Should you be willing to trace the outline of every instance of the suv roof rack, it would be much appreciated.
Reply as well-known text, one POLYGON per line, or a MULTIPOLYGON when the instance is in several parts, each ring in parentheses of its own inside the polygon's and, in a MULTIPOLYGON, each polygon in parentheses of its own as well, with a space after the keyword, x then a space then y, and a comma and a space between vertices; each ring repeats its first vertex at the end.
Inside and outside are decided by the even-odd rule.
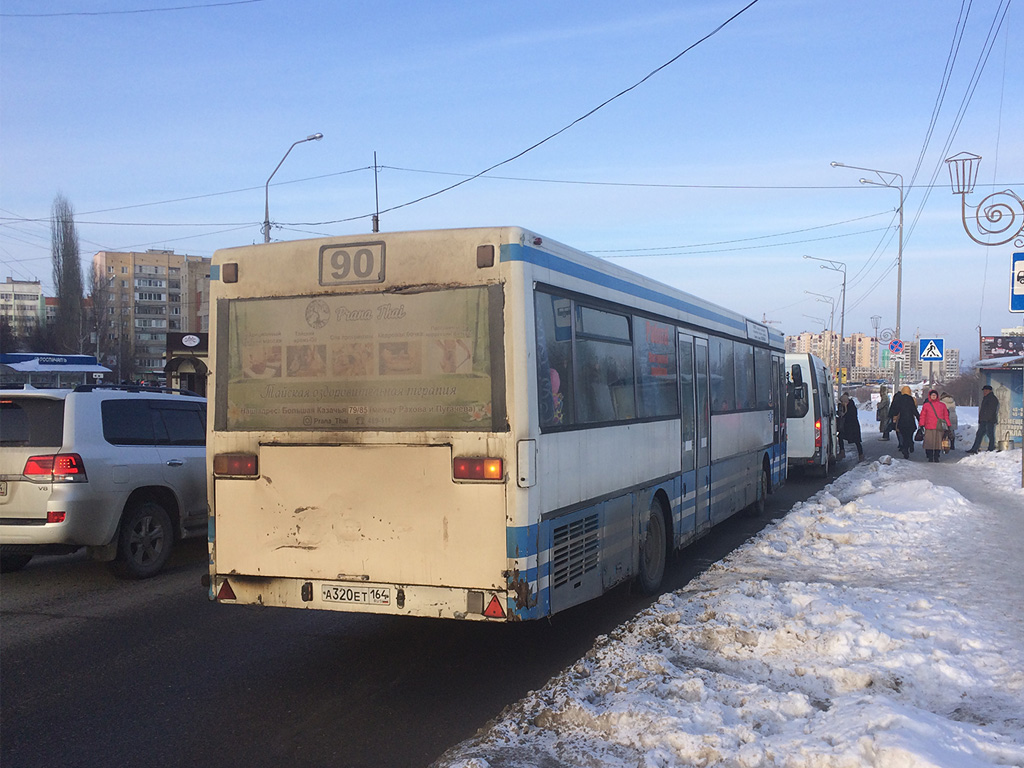
POLYGON ((90 392, 96 390, 118 390, 139 393, 158 393, 179 394, 184 396, 203 397, 200 394, 190 390, 165 387, 142 385, 116 384, 80 384, 74 388, 73 392, 90 392))

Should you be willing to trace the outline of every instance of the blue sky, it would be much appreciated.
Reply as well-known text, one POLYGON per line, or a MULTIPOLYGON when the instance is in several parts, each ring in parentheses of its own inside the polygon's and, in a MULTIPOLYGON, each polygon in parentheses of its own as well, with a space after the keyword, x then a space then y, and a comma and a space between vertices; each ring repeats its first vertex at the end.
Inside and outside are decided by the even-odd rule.
POLYGON ((74 205, 83 256, 102 250, 165 248, 208 257, 218 248, 260 242, 266 180, 292 142, 319 131, 325 139, 295 146, 269 186, 275 240, 367 232, 375 205, 373 154, 377 156, 382 231, 516 223, 755 317, 787 333, 823 330, 832 306, 805 291, 834 296, 838 332, 841 276, 802 255, 845 262, 848 276, 845 331, 872 333, 874 315, 882 329, 895 326, 898 191, 858 184, 862 171, 832 168, 831 161, 901 173, 906 184, 901 336, 943 337, 967 359, 977 355, 978 325, 987 336, 1022 322, 1007 310, 1012 246, 980 247, 966 236, 942 159, 965 150, 983 156, 974 202, 1007 188, 1024 197, 1024 93, 1024 11, 1005 0, 758 0, 709 39, 678 56, 746 6, 749 1, 539 3, 85 0, 40 4, 33 0, 4 0, 0 8, 0 276, 51 282, 48 217, 58 191, 74 205), (413 205, 407 203, 506 160, 567 126, 679 55, 649 79, 538 147, 482 177, 413 205), (945 76, 955 38, 958 44, 951 72, 945 76))

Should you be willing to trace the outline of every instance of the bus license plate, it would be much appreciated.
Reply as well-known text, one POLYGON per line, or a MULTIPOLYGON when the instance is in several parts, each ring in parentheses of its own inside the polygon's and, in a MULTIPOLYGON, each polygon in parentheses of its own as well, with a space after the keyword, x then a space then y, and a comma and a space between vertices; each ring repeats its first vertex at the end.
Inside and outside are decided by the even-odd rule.
POLYGON ((322 601, 357 604, 382 605, 386 606, 391 604, 391 589, 387 587, 358 586, 334 584, 321 584, 321 591, 322 601))

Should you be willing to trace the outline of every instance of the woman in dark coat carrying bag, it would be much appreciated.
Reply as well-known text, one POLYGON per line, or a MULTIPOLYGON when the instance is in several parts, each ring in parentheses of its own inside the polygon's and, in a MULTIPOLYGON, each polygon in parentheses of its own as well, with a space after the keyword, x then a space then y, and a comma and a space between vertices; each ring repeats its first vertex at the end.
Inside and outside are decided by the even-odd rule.
POLYGON ((915 401, 909 386, 903 386, 899 394, 894 396, 890 408, 890 417, 895 423, 899 441, 899 449, 905 459, 909 459, 910 453, 913 449, 913 439, 919 417, 915 401))
POLYGON ((840 445, 842 445, 844 440, 856 446, 858 451, 858 460, 863 460, 864 456, 862 445, 862 439, 858 413, 855 402, 847 394, 843 394, 840 399, 842 413, 839 427, 840 445))

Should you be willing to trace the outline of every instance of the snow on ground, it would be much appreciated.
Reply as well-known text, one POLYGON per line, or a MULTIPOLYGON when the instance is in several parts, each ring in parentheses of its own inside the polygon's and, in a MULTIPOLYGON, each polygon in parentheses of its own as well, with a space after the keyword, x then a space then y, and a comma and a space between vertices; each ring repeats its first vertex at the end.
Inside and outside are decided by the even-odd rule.
MULTIPOLYGON (((939 464, 927 463, 919 450, 910 461, 886 456, 857 465, 678 592, 662 596, 656 604, 596 642, 584 658, 506 710, 475 737, 451 749, 436 765, 451 768, 724 766, 730 768, 971 768, 975 766, 1024 766, 1024 506, 1020 450, 964 456, 973 439, 977 409, 961 409, 958 450, 939 464)), ((866 441, 878 439, 872 412, 861 410, 866 441)))

